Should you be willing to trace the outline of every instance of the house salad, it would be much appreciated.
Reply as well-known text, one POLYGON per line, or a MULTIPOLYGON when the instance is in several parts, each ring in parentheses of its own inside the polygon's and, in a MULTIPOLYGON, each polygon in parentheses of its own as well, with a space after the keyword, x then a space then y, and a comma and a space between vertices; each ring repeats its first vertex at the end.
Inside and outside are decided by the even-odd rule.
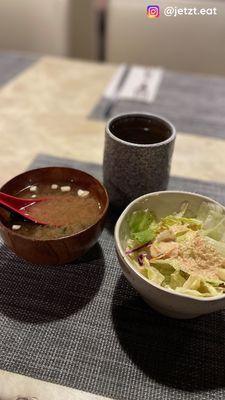
POLYGON ((150 209, 134 211, 130 216, 128 222, 129 231, 127 241, 126 254, 129 258, 136 269, 147 279, 165 288, 171 289, 176 292, 196 297, 207 297, 219 295, 225 293, 225 216, 222 207, 214 203, 206 202, 202 202, 196 215, 191 212, 190 207, 188 203, 183 203, 179 212, 166 216, 159 221, 150 209))

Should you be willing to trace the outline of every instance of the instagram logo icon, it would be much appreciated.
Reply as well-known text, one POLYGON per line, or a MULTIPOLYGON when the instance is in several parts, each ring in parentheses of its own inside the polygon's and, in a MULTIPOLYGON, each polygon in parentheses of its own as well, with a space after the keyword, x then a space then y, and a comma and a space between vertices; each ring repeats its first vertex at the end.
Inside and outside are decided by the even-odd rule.
POLYGON ((147 17, 152 19, 159 18, 160 14, 160 7, 157 5, 148 5, 147 8, 147 17))

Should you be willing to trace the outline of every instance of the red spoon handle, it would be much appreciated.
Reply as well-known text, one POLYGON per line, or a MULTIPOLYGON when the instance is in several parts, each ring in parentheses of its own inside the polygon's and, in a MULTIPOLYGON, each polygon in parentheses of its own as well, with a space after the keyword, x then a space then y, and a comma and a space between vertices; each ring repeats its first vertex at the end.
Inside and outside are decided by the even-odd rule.
POLYGON ((36 201, 29 199, 21 199, 4 193, 0 192, 0 203, 2 204, 11 206, 15 208, 19 209, 22 207, 26 206, 26 205, 34 203, 36 201))
POLYGON ((47 198, 43 198, 35 199, 37 198, 31 199, 19 198, 0 192, 0 205, 2 205, 15 212, 21 215, 25 218, 34 222, 42 224, 46 224, 46 222, 38 221, 28 214, 26 212, 26 207, 30 205, 32 205, 38 202, 45 201, 47 200, 47 198))
POLYGON ((0 203, 4 204, 3 203, 3 202, 14 207, 14 208, 18 208, 18 209, 27 205, 28 205, 45 200, 46 199, 41 198, 37 199, 36 198, 32 199, 20 198, 7 194, 0 192, 0 203))

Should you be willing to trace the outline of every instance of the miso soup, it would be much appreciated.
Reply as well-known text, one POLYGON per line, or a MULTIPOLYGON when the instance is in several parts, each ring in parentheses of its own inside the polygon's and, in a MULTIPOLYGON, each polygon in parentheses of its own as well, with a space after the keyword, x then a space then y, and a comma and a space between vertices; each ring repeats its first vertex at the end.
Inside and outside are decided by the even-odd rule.
POLYGON ((86 188, 77 186, 74 182, 69 183, 67 182, 57 182, 53 184, 38 184, 31 186, 25 188, 15 195, 18 197, 25 198, 34 198, 34 200, 40 198, 48 198, 43 202, 37 203, 26 208, 26 213, 39 221, 46 222, 48 225, 42 225, 26 220, 19 216, 11 213, 10 219, 7 224, 11 229, 16 231, 20 234, 31 238, 44 240, 57 238, 71 235, 81 231, 96 223, 101 213, 101 205, 93 193, 86 188))

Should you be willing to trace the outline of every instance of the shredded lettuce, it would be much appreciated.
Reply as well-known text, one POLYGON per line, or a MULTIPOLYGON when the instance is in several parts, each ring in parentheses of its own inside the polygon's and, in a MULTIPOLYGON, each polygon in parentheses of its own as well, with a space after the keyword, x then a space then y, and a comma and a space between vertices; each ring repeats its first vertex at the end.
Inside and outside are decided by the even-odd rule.
POLYGON ((203 202, 200 206, 195 216, 186 202, 181 205, 180 210, 176 213, 166 216, 160 220, 157 220, 153 212, 149 210, 139 210, 132 213, 129 218, 128 223, 129 231, 127 243, 127 254, 141 274, 151 281, 163 287, 172 289, 177 292, 195 297, 204 297, 217 296, 225 291, 225 214, 223 208, 213 203, 203 202), (211 263, 216 263, 215 269, 212 273, 212 267, 211 263), (207 267, 209 270, 209 275, 207 275, 207 267))
POLYGON ((130 238, 136 241, 137 243, 142 244, 148 243, 154 239, 156 235, 156 225, 157 227, 155 215, 151 212, 147 210, 140 210, 132 213, 129 219, 128 224, 129 228, 130 238))
POLYGON ((177 292, 189 294, 195 296, 201 296, 203 297, 214 296, 218 295, 218 292, 214 286, 208 283, 203 279, 199 277, 195 276, 189 276, 189 277, 182 286, 183 287, 177 287, 176 290, 177 292))
POLYGON ((213 228, 209 229, 206 230, 206 235, 215 240, 225 242, 225 218, 224 218, 220 220, 213 228))
POLYGON ((183 216, 187 213, 189 204, 187 203, 189 202, 185 202, 183 203, 182 203, 179 211, 180 212, 174 213, 174 217, 175 216, 178 218, 185 217, 183 216))
POLYGON ((205 240, 218 251, 218 253, 224 257, 225 257, 225 242, 219 241, 214 239, 210 237, 207 237, 206 235, 205 240))
POLYGON ((164 275, 159 272, 158 269, 153 267, 154 266, 150 266, 145 270, 147 271, 147 275, 148 279, 160 285, 161 285, 165 278, 164 279, 164 275))
POLYGON ((167 260, 159 259, 153 259, 149 261, 152 262, 150 263, 159 269, 162 274, 166 275, 165 276, 169 274, 170 275, 179 268, 179 262, 175 259, 165 259, 167 260))
POLYGON ((185 277, 183 276, 181 271, 175 271, 172 275, 171 273, 170 280, 168 286, 169 288, 176 289, 178 287, 182 287, 185 282, 185 277))
POLYGON ((219 268, 218 271, 218 276, 220 280, 225 282, 225 268, 219 268))
POLYGON ((207 230, 213 228, 220 222, 224 215, 223 209, 218 205, 213 203, 206 202, 202 202, 200 206, 197 214, 197 218, 203 222, 203 229, 207 230))
POLYGON ((173 225, 182 224, 180 225, 185 224, 189 227, 191 226, 199 229, 202 227, 202 223, 200 220, 193 218, 180 217, 175 215, 171 215, 162 219, 162 224, 166 227, 170 227, 173 225))
POLYGON ((145 231, 137 232, 132 234, 133 239, 139 243, 142 244, 152 241, 155 237, 155 233, 153 229, 146 229, 145 231))
POLYGON ((144 231, 149 228, 150 225, 156 220, 154 215, 151 211, 145 210, 137 210, 139 211, 134 211, 131 215, 129 219, 129 226, 130 232, 134 232, 132 233, 144 231))

